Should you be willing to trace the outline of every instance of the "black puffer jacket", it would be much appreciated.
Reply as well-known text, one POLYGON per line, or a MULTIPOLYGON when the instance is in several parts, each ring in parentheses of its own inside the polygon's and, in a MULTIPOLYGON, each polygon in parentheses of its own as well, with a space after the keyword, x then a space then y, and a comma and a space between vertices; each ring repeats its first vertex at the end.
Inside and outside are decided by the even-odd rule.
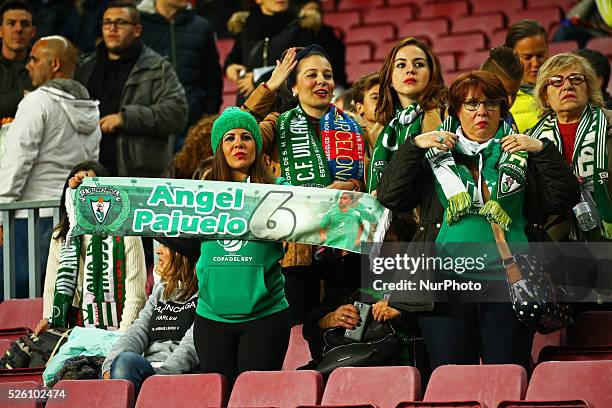
MULTIPOLYGON (((420 214, 418 229, 412 241, 423 242, 434 242, 442 224, 444 210, 435 191, 433 174, 429 165, 424 157, 427 150, 418 147, 412 143, 404 143, 396 153, 383 174, 377 190, 379 201, 386 207, 394 211, 409 211, 419 206, 420 214)), ((537 238, 530 233, 534 225, 542 226, 549 215, 564 214, 580 201, 580 188, 577 179, 555 146, 545 141, 545 146, 542 152, 528 155, 527 176, 527 184, 523 206, 523 210, 528 222, 527 236, 531 241, 537 238)))
POLYGON ((215 42, 214 34, 210 25, 204 18, 196 15, 194 10, 185 9, 178 12, 173 24, 157 13, 153 1, 143 1, 138 7, 142 13, 141 17, 143 28, 141 39, 143 43, 161 55, 168 57, 185 91, 189 107, 189 126, 198 121, 203 114, 217 114, 222 102, 222 89, 223 83, 218 51, 215 42))

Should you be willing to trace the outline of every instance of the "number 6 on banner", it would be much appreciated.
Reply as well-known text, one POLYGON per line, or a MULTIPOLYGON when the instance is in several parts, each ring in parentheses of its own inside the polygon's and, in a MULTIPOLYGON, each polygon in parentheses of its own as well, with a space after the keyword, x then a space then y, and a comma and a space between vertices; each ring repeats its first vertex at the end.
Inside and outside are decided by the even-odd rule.
POLYGON ((291 209, 282 206, 293 197, 293 193, 289 192, 273 191, 267 193, 254 211, 249 222, 249 228, 251 232, 258 239, 281 240, 288 237, 294 232, 296 225, 296 215, 291 209))

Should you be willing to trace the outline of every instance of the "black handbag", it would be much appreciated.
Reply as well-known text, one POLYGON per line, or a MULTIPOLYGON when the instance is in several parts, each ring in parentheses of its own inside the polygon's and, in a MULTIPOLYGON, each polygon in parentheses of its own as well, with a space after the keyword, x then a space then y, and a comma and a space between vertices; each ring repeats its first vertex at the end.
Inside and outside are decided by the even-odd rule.
POLYGON ((394 329, 390 323, 381 323, 374 320, 367 323, 362 341, 358 342, 344 337, 345 328, 339 327, 328 329, 324 334, 324 340, 325 344, 322 356, 315 369, 325 376, 329 375, 333 370, 339 367, 358 367, 392 365, 397 357, 400 349, 400 340, 394 329))
POLYGON ((558 286, 554 283, 544 261, 539 257, 528 254, 513 255, 506 241, 503 229, 495 223, 491 223, 493 232, 506 274, 509 292, 513 308, 519 321, 523 324, 542 334, 551 333, 573 323, 571 306, 557 301, 558 286))

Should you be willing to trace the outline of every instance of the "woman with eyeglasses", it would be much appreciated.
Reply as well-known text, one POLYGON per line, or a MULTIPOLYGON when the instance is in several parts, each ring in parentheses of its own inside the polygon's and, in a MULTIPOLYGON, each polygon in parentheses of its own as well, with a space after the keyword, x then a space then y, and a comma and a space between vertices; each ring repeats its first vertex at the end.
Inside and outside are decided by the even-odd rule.
POLYGON ((589 241, 612 241, 612 209, 609 171, 612 166, 609 153, 612 148, 612 112, 603 108, 604 104, 596 74, 587 60, 575 54, 563 53, 555 56, 546 61, 539 71, 534 94, 543 116, 530 134, 537 139, 551 142, 561 153, 581 183, 583 199, 570 218, 568 231, 570 240, 589 241))
MULTIPOLYGON (((491 223, 499 225, 505 231, 505 240, 512 245, 528 242, 527 225, 549 214, 563 213, 579 201, 579 190, 576 180, 556 148, 550 143, 515 133, 504 120, 508 110, 508 100, 502 82, 492 74, 484 71, 474 71, 459 76, 450 88, 448 116, 438 131, 421 134, 399 147, 382 176, 378 189, 378 200, 393 211, 408 211, 423 203, 439 207, 443 221, 435 240, 436 256, 454 260, 471 259, 479 265, 470 267, 455 262, 435 270, 436 278, 467 284, 479 283, 483 291, 472 291, 471 302, 466 302, 467 291, 437 292, 446 296, 444 303, 438 298, 433 311, 421 313, 419 323, 425 340, 432 369, 445 364, 479 364, 480 358, 484 364, 514 363, 529 369, 533 332, 517 320, 510 302, 482 302, 484 295, 507 294, 505 272, 496 246, 491 223)), ((421 223, 436 222, 426 218, 421 223)))

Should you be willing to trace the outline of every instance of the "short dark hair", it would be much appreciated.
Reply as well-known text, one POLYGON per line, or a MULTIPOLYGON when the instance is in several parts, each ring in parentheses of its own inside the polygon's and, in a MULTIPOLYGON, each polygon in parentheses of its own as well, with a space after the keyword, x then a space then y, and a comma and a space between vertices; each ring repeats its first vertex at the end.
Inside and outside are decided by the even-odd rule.
POLYGON ((586 59, 590 64, 593 68, 597 75, 603 77, 602 91, 606 90, 610 79, 611 73, 611 68, 610 63, 608 59, 605 55, 598 51, 586 48, 574 51, 574 53, 586 59))
POLYGON ((363 103, 365 95, 369 89, 376 85, 380 84, 379 72, 368 74, 361 77, 353 83, 352 90, 353 88, 353 103, 363 103))
POLYGON ((458 76, 449 89, 449 104, 448 111, 451 116, 457 117, 462 104, 467 96, 470 90, 480 90, 486 98, 493 99, 497 99, 501 100, 500 109, 501 119, 506 118, 509 108, 509 104, 506 92, 501 80, 497 78, 494 74, 484 71, 472 71, 458 76))
POLYGON ((489 72, 502 75, 508 79, 515 81, 521 81, 523 76, 523 68, 519 58, 515 51, 511 48, 503 46, 499 46, 491 49, 488 57, 482 65, 480 69, 489 72))
POLYGON ((514 49, 517 43, 521 40, 528 37, 543 36, 546 40, 547 36, 547 33, 545 29, 541 24, 534 20, 524 19, 511 25, 508 30, 506 37, 504 46, 514 49))
POLYGON ((112 1, 104 8, 104 14, 108 10, 114 8, 127 8, 129 11, 130 17, 133 23, 137 24, 141 23, 140 13, 136 6, 130 1, 119 0, 117 1, 112 1))
POLYGON ((33 10, 30 4, 25 2, 21 0, 8 0, 0 5, 0 25, 3 21, 4 13, 10 10, 23 10, 28 12, 33 17, 33 10))

